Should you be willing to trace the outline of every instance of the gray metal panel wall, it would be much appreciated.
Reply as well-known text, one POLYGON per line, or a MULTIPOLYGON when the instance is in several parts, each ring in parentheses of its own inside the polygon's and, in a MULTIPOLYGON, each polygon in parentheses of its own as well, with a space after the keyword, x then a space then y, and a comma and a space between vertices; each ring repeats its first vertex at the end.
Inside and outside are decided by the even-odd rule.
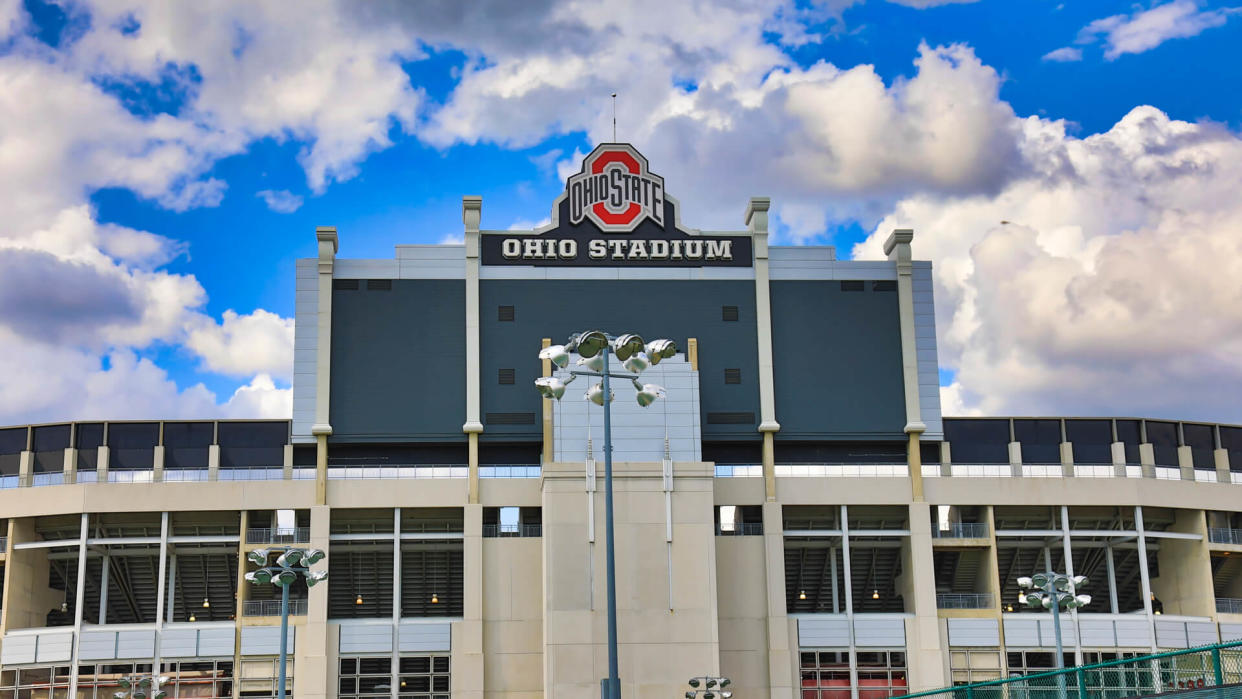
POLYGON ((420 624, 402 624, 399 628, 399 652, 423 652, 446 651, 451 650, 450 637, 450 623, 422 623, 420 624))
POLYGON ((1117 645, 1113 620, 1109 619, 1091 619, 1089 614, 1082 614, 1079 618, 1079 626, 1081 634, 1081 642, 1084 647, 1112 647, 1117 645))
POLYGON ((154 656, 155 636, 155 630, 136 630, 134 631, 119 631, 117 635, 117 658, 150 658, 154 656))
POLYGON ((7 665, 29 663, 33 663, 35 659, 37 643, 37 636, 33 635, 7 635, 0 650, 0 664, 7 665))
POLYGON ((343 654, 348 653, 390 652, 392 648, 392 626, 385 624, 350 624, 342 623, 340 627, 339 652, 343 654))
POLYGON ((295 441, 313 442, 311 427, 314 421, 317 389, 316 365, 318 342, 318 259, 300 259, 296 261, 295 302, 295 346, 293 388, 292 434, 295 441))
POLYGON ((856 647, 891 648, 905 648, 905 621, 901 618, 869 618, 865 615, 857 615, 854 620, 855 642, 856 647))
MULTIPOLYGON (((275 655, 279 653, 280 647, 280 626, 249 626, 241 628, 241 655, 275 655)), ((290 626, 288 630, 288 638, 287 651, 292 654, 295 649, 296 627, 290 626)))
POLYGON ((73 632, 39 634, 36 661, 41 663, 52 662, 65 662, 71 658, 73 643, 73 632))
POLYGON ((895 291, 873 291, 870 281, 864 284, 864 291, 841 291, 839 281, 772 281, 771 292, 776 418, 781 425, 777 440, 873 438, 904 439, 905 414, 898 295, 895 291))
POLYGON ((799 619, 798 626, 799 646, 803 648, 848 648, 850 644, 849 633, 849 621, 845 615, 823 618, 799 619))
MULTIPOLYGON (((391 291, 368 290, 364 280, 355 291, 333 291, 331 397, 332 441, 408 442, 413 441, 465 441, 461 428, 465 420, 465 286, 461 280, 391 280, 391 291)), ((537 401, 539 395, 527 386, 537 401)))
POLYGON ((170 628, 164 630, 161 637, 161 656, 171 658, 194 657, 198 655, 198 630, 191 628, 170 628))
MULTIPOLYGON (((675 340, 680 350, 685 351, 687 337, 699 340, 700 401, 703 439, 758 437, 759 397, 754 281, 700 280, 550 280, 486 279, 480 282, 481 396, 484 416, 488 413, 534 413, 535 423, 524 425, 486 425, 482 439, 538 440, 541 436, 541 399, 531 385, 541 369, 537 355, 542 337, 561 343, 573 332, 596 328, 615 333, 636 332, 648 340, 663 337, 675 340), (753 413, 756 421, 743 424, 711 424, 706 415, 716 412, 753 413), (513 367, 516 379, 514 385, 498 385, 498 370, 513 367), (724 368, 740 368, 742 384, 724 384, 724 368), (497 319, 499 305, 514 305, 515 320, 502 322, 497 319), (726 305, 738 306, 739 321, 722 321, 722 309, 726 305)), ((617 400, 633 400, 632 389, 623 385, 615 389, 617 400)), ((579 401, 586 384, 579 381, 565 398, 579 401)))
POLYGON ((1039 624, 1036 618, 1022 618, 1018 615, 1004 615, 1003 624, 1005 640, 1008 647, 1040 647, 1039 624))
MULTIPOLYGON (((79 646, 79 660, 91 660, 114 659, 116 655, 116 632, 109 631, 107 632, 83 632, 79 646)), ((167 638, 167 631, 165 637, 167 638)))
POLYGON ((939 440, 943 438, 940 397, 938 358, 933 291, 932 267, 930 262, 916 261, 913 265, 912 280, 914 308, 915 341, 918 364, 918 379, 921 416, 927 429, 923 436, 924 440, 939 440))
POLYGON ((233 628, 213 628, 209 629, 200 629, 198 635, 198 649, 197 656, 202 657, 212 657, 229 656, 234 653, 235 643, 235 637, 233 628))
POLYGON ((996 619, 959 619, 951 618, 947 620, 949 644, 955 647, 994 647, 999 645, 999 625, 996 619))

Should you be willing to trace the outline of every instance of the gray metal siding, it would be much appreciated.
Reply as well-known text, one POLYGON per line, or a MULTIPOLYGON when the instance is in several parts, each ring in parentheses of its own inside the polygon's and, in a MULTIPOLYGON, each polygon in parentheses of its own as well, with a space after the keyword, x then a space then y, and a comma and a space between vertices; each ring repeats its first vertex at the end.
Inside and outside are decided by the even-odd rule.
POLYGON ((333 291, 331 403, 332 441, 463 441, 462 425, 465 421, 465 286, 460 280, 393 280, 391 291, 370 291, 364 282, 357 291, 333 291))
POLYGON ((314 442, 311 431, 315 415, 317 384, 316 366, 318 342, 318 261, 314 259, 299 259, 296 263, 295 302, 295 344, 293 390, 292 432, 294 441, 314 442))
POLYGON ((340 624, 339 652, 343 654, 350 653, 391 652, 392 647, 392 626, 385 624, 340 624))
POLYGON ((447 651, 451 650, 450 635, 450 623, 421 623, 419 624, 402 624, 399 628, 399 652, 424 652, 447 651))
POLYGON ((68 631, 63 633, 40 633, 38 640, 36 661, 41 663, 54 662, 65 662, 71 658, 73 643, 73 633, 68 631))
POLYGON ((799 646, 803 648, 849 648, 850 642, 849 619, 843 615, 833 617, 798 619, 798 626, 799 646))
POLYGON ((959 619, 949 618, 947 622, 949 645, 956 647, 995 647, 999 645, 999 625, 996 619, 959 619))
POLYGON ((38 637, 34 635, 7 635, 0 649, 0 664, 7 665, 31 663, 35 662, 36 649, 38 637))
MULTIPOLYGON (((161 637, 161 656, 169 658, 190 658, 198 655, 198 630, 191 628, 170 628, 163 631, 161 637)), ((85 635, 83 641, 85 644, 85 635)))
MULTIPOLYGON (((241 628, 241 655, 275 655, 279 653, 280 647, 280 626, 249 626, 241 628)), ((288 630, 287 652, 291 654, 295 651, 296 627, 290 626, 288 630)))
POLYGON ((863 291, 841 291, 838 281, 772 281, 771 290, 776 418, 781 425, 777 440, 873 438, 904 439, 905 414, 898 302, 897 292, 875 292, 868 283, 863 291))
MULTIPOLYGON (((535 280, 487 279, 480 281, 481 395, 484 417, 488 413, 534 413, 535 423, 524 425, 493 425, 484 420, 483 440, 511 439, 535 441, 541 438, 541 399, 531 385, 541 369, 537 355, 542 337, 563 343, 572 332, 596 328, 615 333, 637 332, 647 339, 670 337, 683 352, 689 337, 698 338, 702 435, 704 439, 756 436, 759 413, 757 339, 754 282, 746 281, 610 280, 603 284, 582 280, 535 280), (755 421, 741 424, 711 424, 706 415, 713 412, 754 413, 755 421), (500 368, 515 368, 516 377, 514 385, 498 385, 497 375, 500 368), (724 368, 741 368, 742 384, 725 385, 724 368), (739 306, 739 321, 723 322, 721 306, 739 306), (497 319, 499 305, 515 306, 515 320, 502 322, 497 319)), ((587 383, 583 380, 571 387, 564 400, 580 400, 587 383)), ((634 400, 630 386, 616 387, 617 400, 634 400)))

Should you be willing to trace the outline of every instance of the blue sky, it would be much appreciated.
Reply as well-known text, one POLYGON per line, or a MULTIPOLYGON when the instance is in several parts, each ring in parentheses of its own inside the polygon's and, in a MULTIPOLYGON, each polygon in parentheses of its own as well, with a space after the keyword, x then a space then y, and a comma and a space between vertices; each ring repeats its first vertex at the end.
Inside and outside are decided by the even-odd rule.
POLYGON ((325 1, 307 14, 279 6, 4 2, 0 10, 0 175, 8 232, 0 230, 0 270, 40 270, 0 276, 0 350, 10 349, 0 391, 18 398, 0 411, 4 423, 84 417, 288 414, 295 258, 314 255, 314 225, 337 225, 346 257, 390 257, 397 243, 439 243, 460 235, 460 196, 484 195, 484 227, 501 228, 543 220, 578 157, 611 133, 608 91, 618 91, 619 137, 634 142, 681 200, 687 226, 738 228, 747 195, 771 195, 781 242, 836 245, 839 257, 869 257, 892 226, 914 226, 916 255, 934 262, 946 413, 1136 414, 1238 421, 1240 291, 1222 282, 1238 271, 1239 182, 1242 64, 1242 9, 1211 2, 844 0, 599 7, 574 15, 560 2, 371 4, 368 10, 325 1), (49 280, 67 291, 48 301, 16 282, 24 276, 49 280), (124 401, 107 393, 128 386, 124 401))

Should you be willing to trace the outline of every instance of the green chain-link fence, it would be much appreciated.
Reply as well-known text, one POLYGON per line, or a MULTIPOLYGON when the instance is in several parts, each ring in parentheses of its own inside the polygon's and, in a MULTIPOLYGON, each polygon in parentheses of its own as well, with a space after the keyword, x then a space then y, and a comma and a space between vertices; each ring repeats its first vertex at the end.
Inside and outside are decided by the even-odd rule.
POLYGON ((1119 660, 948 688, 903 695, 897 699, 1124 699, 1176 692, 1179 699, 1242 699, 1242 640, 1226 643, 1119 660))

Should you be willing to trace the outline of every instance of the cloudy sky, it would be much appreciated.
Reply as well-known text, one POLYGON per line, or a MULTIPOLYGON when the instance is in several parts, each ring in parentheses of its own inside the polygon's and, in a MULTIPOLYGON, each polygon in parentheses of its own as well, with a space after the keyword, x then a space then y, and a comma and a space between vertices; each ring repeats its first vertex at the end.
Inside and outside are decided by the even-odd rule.
POLYGON ((584 152, 611 135, 609 92, 618 92, 618 135, 644 152, 683 204, 683 221, 699 228, 739 228, 748 196, 772 196, 778 242, 833 244, 841 257, 875 258, 892 227, 914 227, 916 256, 934 261, 945 414, 1119 414, 1242 422, 1242 60, 1242 7, 1196 0, 988 0, 650 1, 184 2, 0 0, 0 425, 81 418, 288 416, 291 403, 294 259, 314 255, 314 225, 338 225, 344 257, 391 257, 394 243, 438 243, 460 237, 460 195, 483 194, 485 228, 539 222, 584 152))

